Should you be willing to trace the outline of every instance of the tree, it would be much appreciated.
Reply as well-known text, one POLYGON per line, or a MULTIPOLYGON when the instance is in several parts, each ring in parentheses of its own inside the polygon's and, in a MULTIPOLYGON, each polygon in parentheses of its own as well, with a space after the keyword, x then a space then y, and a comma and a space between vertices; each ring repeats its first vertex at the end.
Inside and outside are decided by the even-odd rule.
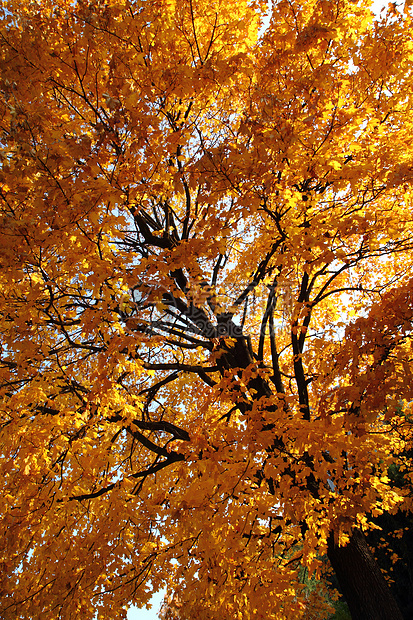
POLYGON ((1 371, 1 617, 6 618, 125 618, 128 604, 146 605, 152 592, 168 582, 171 596, 164 614, 182 618, 322 618, 329 609, 322 591, 309 594, 299 576, 300 565, 318 575, 321 556, 327 552, 354 619, 394 619, 402 617, 363 538, 373 515, 411 508, 411 500, 385 476, 396 454, 411 454, 412 352, 412 75, 411 12, 393 5, 375 21, 366 1, 276 1, 264 26, 265 4, 243 0, 108 0, 104 2, 34 0, 24 3, 10 0, 1 7, 1 371))
MULTIPOLYGON (((366 542, 374 549, 374 554, 378 561, 380 566, 390 576, 390 585, 405 620, 409 620, 413 612, 413 575, 412 570, 413 548, 413 542, 410 535, 412 527, 412 515, 410 511, 399 510, 395 513, 389 513, 385 512, 376 516, 373 521, 380 528, 369 531, 366 542)), ((406 445, 407 450, 398 454, 388 470, 388 476, 392 485, 407 495, 411 496, 413 491, 411 483, 412 479, 410 466, 412 445, 409 441, 406 445)), ((411 426, 411 419, 407 423, 411 426)))

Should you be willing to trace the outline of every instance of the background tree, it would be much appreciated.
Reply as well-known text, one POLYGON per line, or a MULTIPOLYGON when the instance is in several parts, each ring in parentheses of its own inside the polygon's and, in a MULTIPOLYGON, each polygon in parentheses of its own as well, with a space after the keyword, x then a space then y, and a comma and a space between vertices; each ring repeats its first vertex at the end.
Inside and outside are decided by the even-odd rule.
MULTIPOLYGON (((266 6, 242 1, 115 0, 95 2, 43 1, 3 3, 1 11, 1 316, 1 614, 3 618, 125 618, 128 604, 145 605, 153 592, 167 582, 173 596, 165 612, 200 618, 322 618, 329 611, 322 591, 309 595, 300 581, 299 566, 320 572, 322 555, 327 552, 355 620, 401 617, 361 532, 370 528, 370 515, 411 508, 411 500, 386 475, 397 454, 407 454, 410 437, 412 297, 412 56, 410 8, 392 7, 376 22, 366 2, 275 2, 265 33, 258 35, 266 6)), ((412 472, 407 455, 402 466, 412 472)))

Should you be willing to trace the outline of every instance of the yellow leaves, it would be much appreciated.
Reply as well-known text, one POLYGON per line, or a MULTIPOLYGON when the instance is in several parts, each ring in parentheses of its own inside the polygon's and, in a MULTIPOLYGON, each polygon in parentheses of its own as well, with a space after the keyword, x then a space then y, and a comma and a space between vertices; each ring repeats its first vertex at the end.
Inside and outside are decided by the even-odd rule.
POLYGON ((329 41, 337 36, 335 31, 330 31, 330 29, 320 24, 314 23, 304 28, 297 36, 295 44, 296 50, 299 52, 306 52, 321 40, 322 41, 329 41))
POLYGON ((342 168, 342 164, 339 161, 335 160, 331 160, 330 159, 329 164, 334 170, 339 170, 342 168))
POLYGON ((29 275, 30 283, 33 285, 35 285, 43 283, 43 279, 40 273, 33 273, 29 275))
POLYGON ((406 418, 399 415, 400 397, 411 400, 411 284, 404 275, 411 271, 410 108, 406 74, 396 73, 390 51, 382 51, 386 72, 370 50, 398 41, 393 33, 368 34, 370 13, 350 3, 275 3, 273 20, 255 47, 260 7, 230 0, 192 3, 114 2, 92 6, 45 2, 25 18, 21 32, 9 31, 3 51, 9 82, 0 85, 4 108, 2 189, 0 361, 2 440, 7 462, 0 461, 4 511, 13 517, 18 537, 6 532, 18 562, 29 552, 20 583, 12 566, 7 575, 20 600, 28 600, 22 615, 50 620, 65 597, 67 618, 80 613, 91 620, 102 598, 110 616, 121 617, 125 601, 147 601, 143 575, 160 584, 175 573, 176 609, 201 617, 284 618, 311 616, 318 603, 304 597, 291 554, 301 544, 308 567, 315 569, 332 527, 342 527, 340 542, 370 511, 396 510, 406 499, 391 488, 385 469, 407 446, 406 418), (41 587, 35 608, 29 594, 41 587), (305 520, 309 529, 303 542, 301 528, 305 520), (38 9, 45 35, 39 36, 38 9))
POLYGON ((24 464, 23 473, 23 475, 29 475, 32 469, 32 462, 28 460, 25 461, 27 462, 22 464, 24 464))
POLYGON ((120 103, 119 99, 112 97, 108 94, 103 92, 102 96, 105 101, 107 108, 112 111, 117 109, 120 105, 120 103))

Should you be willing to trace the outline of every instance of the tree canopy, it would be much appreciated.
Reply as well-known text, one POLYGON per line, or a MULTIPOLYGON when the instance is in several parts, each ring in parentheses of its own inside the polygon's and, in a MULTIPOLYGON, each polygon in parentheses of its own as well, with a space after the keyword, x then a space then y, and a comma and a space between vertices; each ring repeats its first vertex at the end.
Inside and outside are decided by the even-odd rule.
POLYGON ((0 468, 0 616, 5 619, 123 619, 128 605, 146 605, 153 591, 166 585, 170 595, 163 615, 183 620, 324 618, 329 610, 321 587, 308 593, 300 579, 300 565, 318 574, 327 552, 340 579, 341 551, 357 546, 379 513, 411 509, 411 497, 388 479, 387 470, 394 462, 407 479, 411 474, 412 331, 413 311, 413 174, 412 19, 410 3, 390 5, 375 19, 367 0, 279 0, 272 4, 243 0, 9 0, 1 3, 0 171, 0 395, 1 453, 0 468))

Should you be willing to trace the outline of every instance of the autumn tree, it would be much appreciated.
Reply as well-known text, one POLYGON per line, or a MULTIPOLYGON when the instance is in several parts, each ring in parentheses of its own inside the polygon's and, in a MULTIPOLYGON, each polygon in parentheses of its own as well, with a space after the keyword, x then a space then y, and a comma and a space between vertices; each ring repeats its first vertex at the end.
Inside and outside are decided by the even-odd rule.
POLYGON ((324 618, 328 611, 322 591, 305 594, 298 567, 319 575, 321 557, 327 553, 355 620, 390 620, 402 618, 363 536, 375 515, 412 507, 408 495, 390 483, 386 473, 397 455, 405 476, 411 476, 412 328, 413 313, 412 248, 413 120, 411 14, 409 5, 392 5, 376 20, 365 0, 280 0, 272 5, 244 0, 8 0, 1 4, 1 226, 0 230, 1 460, 0 616, 5 619, 125 619, 128 604, 146 605, 153 591, 167 584, 170 596, 165 615, 185 619, 324 618))

